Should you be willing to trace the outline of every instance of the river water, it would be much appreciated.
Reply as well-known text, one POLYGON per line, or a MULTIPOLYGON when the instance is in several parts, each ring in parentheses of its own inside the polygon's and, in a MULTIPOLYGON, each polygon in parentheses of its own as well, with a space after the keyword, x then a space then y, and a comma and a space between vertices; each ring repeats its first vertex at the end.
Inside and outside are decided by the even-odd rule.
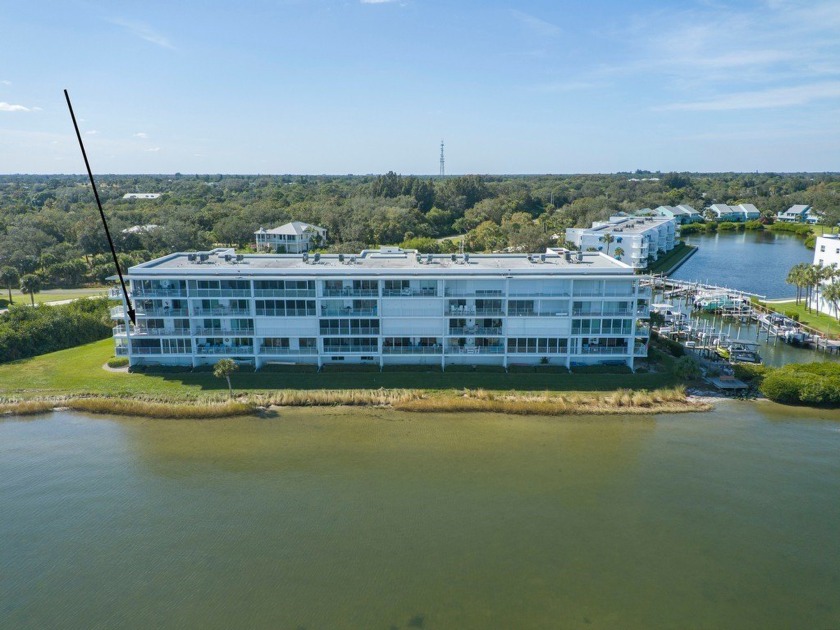
POLYGON ((699 247, 698 251, 670 276, 677 279, 709 283, 758 294, 771 299, 777 299, 795 296, 795 287, 784 282, 791 267, 802 262, 813 263, 814 252, 804 246, 804 240, 791 234, 766 231, 746 231, 740 233, 694 234, 684 237, 685 242, 699 247))
POLYGON ((559 419, 476 415, 410 415, 381 410, 298 410, 281 412, 277 418, 204 421, 147 421, 57 413, 35 419, 0 419, 0 627, 7 628, 430 628, 840 628, 840 414, 729 400, 712 413, 669 416, 559 419))

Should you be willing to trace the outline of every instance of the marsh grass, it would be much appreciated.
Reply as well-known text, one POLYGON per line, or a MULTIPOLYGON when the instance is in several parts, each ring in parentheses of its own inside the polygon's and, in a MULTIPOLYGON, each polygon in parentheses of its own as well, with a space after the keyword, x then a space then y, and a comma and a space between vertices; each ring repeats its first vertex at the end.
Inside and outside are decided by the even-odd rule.
POLYGON ((393 407, 401 411, 446 413, 451 412, 490 412, 523 415, 583 415, 673 413, 709 410, 709 404, 692 402, 687 399, 684 387, 663 390, 647 391, 618 390, 607 394, 588 393, 558 394, 547 392, 543 393, 497 392, 479 389, 423 397, 395 403, 393 407))
POLYGON ((26 401, 16 401, 0 402, 0 415, 17 415, 21 416, 41 414, 51 412, 56 406, 55 402, 47 400, 28 400, 26 401))
POLYGON ((202 419, 227 417, 250 414, 254 412, 255 408, 247 403, 235 401, 217 402, 199 402, 187 404, 181 403, 175 404, 131 399, 109 398, 79 398, 66 401, 63 406, 75 411, 81 411, 98 414, 112 414, 167 419, 202 419))

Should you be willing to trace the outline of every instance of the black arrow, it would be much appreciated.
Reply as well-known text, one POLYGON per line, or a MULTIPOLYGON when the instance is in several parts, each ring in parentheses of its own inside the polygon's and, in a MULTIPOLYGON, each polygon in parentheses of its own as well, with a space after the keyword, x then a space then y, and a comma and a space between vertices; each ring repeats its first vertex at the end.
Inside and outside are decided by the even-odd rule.
POLYGON ((67 90, 65 88, 64 93, 78 140, 84 160, 97 205, 107 238, 126 302, 128 316, 132 323, 136 325, 136 318, 135 311, 132 305, 120 267, 114 245, 106 220, 102 206, 94 180, 76 119, 67 90))

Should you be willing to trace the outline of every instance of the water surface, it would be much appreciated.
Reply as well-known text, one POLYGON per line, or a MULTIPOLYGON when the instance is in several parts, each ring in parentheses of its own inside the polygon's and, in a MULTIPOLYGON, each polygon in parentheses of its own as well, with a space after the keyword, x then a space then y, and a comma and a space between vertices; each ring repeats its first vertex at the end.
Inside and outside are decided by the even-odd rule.
POLYGON ((685 242, 699 247, 698 251, 673 274, 673 278, 708 283, 758 294, 771 299, 795 297, 795 287, 784 282, 790 269, 796 264, 803 262, 812 263, 814 252, 804 246, 804 240, 789 233, 777 233, 769 231, 746 231, 738 233, 692 234, 684 237, 685 242))
POLYGON ((7 628, 424 628, 840 628, 840 422, 833 412, 796 412, 770 404, 730 402, 714 413, 640 418, 522 418, 497 415, 412 415, 381 411, 305 410, 281 413, 278 418, 207 421, 143 421, 59 413, 33 420, 0 420, 0 627, 7 628))

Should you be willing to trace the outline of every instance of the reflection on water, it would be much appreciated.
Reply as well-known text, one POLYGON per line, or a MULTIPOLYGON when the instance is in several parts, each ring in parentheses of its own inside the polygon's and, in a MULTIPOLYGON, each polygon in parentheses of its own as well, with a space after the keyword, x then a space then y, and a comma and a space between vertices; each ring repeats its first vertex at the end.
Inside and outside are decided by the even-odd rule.
POLYGON ((812 263, 814 252, 805 247, 803 239, 788 233, 776 233, 768 231, 747 231, 739 233, 694 234, 684 237, 685 242, 699 247, 698 251, 671 276, 678 279, 709 283, 758 294, 772 299, 795 296, 795 288, 785 283, 788 272, 794 265, 803 262, 812 263))
POLYGON ((840 515, 840 434, 835 414, 799 413, 773 405, 727 403, 714 413, 667 417, 551 419, 477 415, 405 415, 386 411, 296 410, 271 420, 179 421, 108 420, 63 413, 32 421, 5 420, 0 430, 0 627, 255 627, 276 628, 831 627, 840 624, 840 566, 835 525, 840 515))

